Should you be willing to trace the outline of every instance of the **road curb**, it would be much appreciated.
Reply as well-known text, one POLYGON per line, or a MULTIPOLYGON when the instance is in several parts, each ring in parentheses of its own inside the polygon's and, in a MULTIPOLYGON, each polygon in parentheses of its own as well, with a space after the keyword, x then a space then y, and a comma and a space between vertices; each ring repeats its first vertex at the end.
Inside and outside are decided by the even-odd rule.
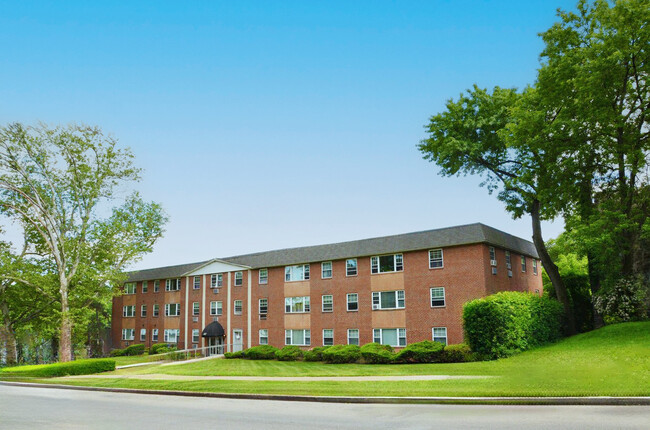
POLYGON ((174 396, 235 399, 288 401, 334 403, 379 404, 466 404, 489 405, 566 405, 601 406, 605 405, 620 406, 650 406, 650 397, 493 397, 345 397, 323 396, 308 396, 257 394, 218 393, 179 391, 154 390, 78 386, 58 384, 48 384, 0 381, 0 385, 62 389, 85 391, 174 396))

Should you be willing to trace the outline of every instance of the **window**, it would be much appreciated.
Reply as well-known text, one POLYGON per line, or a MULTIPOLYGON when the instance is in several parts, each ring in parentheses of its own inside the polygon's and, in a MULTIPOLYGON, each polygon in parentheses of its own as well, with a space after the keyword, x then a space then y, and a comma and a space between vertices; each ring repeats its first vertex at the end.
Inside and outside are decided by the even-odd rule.
POLYGON ((395 347, 401 347, 406 346, 406 328, 396 328, 394 329, 373 329, 373 341, 385 345, 389 345, 395 347))
POLYGON ((122 329, 122 340, 134 340, 134 334, 135 330, 131 328, 129 329, 122 329))
POLYGON ((259 344, 262 345, 268 345, 268 330, 266 329, 260 329, 259 332, 259 344))
POLYGON ((323 295, 322 298, 322 312, 333 312, 333 296, 331 295, 323 295))
POLYGON ((194 276, 193 283, 193 289, 200 289, 201 285, 201 276, 194 276))
POLYGON ((285 297, 285 313, 303 313, 310 312, 310 296, 305 296, 303 297, 285 297))
POLYGON ((243 284, 243 272, 241 271, 236 271, 234 277, 234 285, 237 286, 242 286, 243 284))
POLYGON ((436 249, 434 250, 430 250, 429 253, 429 267, 430 269, 439 268, 443 268, 444 266, 443 255, 443 250, 441 249, 436 249))
POLYGON ((356 276, 357 274, 357 259, 355 258, 353 259, 347 259, 346 262, 346 276, 356 276))
POLYGON ((129 306, 124 306, 123 309, 123 317, 134 317, 135 313, 135 305, 131 305, 129 306))
POLYGON ((159 315, 159 306, 158 304, 154 304, 153 307, 153 317, 158 317, 159 315))
POLYGON ((492 246, 490 246, 489 249, 490 260, 490 264, 493 266, 496 266, 496 255, 495 248, 492 246))
POLYGON ((510 251, 505 250, 505 257, 506 265, 507 269, 511 269, 511 258, 510 251))
POLYGON ((348 294, 347 295, 347 310, 350 311, 358 311, 358 294, 356 293, 350 293, 348 294))
POLYGON ((164 332, 164 342, 175 343, 179 342, 180 333, 180 329, 165 329, 164 332))
POLYGON ((141 305, 141 317, 143 317, 143 318, 147 316, 147 305, 141 305))
POLYGON ((243 301, 241 300, 235 300, 234 303, 234 314, 237 315, 241 315, 243 310, 243 301))
POLYGON ((333 329, 324 329, 323 332, 323 345, 326 346, 330 346, 334 344, 334 338, 333 329))
POLYGON ((266 268, 259 270, 259 284, 267 284, 268 282, 268 269, 266 268))
POLYGON ((155 293, 159 292, 160 288, 160 282, 159 280, 155 280, 154 283, 154 291, 155 293))
POLYGON ((199 329, 192 329, 192 343, 198 343, 199 341, 199 329))
POLYGON ((222 315, 222 301, 212 301, 210 304, 210 315, 215 315, 217 316, 222 315))
POLYGON ((521 268, 522 272, 526 272, 526 259, 524 255, 522 255, 521 258, 521 268))
POLYGON ((180 304, 176 303, 177 304, 165 304, 165 316, 180 316, 180 304))
POLYGON ((532 262, 533 270, 533 274, 536 275, 538 274, 537 260, 535 259, 533 259, 532 262))
POLYGON ((348 329, 347 332, 347 343, 350 345, 359 345, 359 330, 357 329, 348 329))
POLYGON ((142 292, 143 294, 148 292, 148 283, 147 281, 143 281, 142 284, 142 292))
POLYGON ((159 338, 159 329, 152 329, 152 342, 158 342, 159 338))
POLYGON ((399 271, 403 271, 403 258, 402 254, 392 254, 394 255, 375 256, 371 257, 371 273, 375 274, 380 273, 386 273, 399 271))
POLYGON ((303 265, 287 266, 285 268, 285 282, 295 281, 310 280, 310 267, 308 263, 303 265))
POLYGON ((124 294, 128 295, 137 293, 136 292, 136 284, 134 283, 126 283, 124 287, 124 294))
POLYGON ((143 327, 140 331, 140 341, 146 341, 146 329, 144 328, 143 327))
POLYGON ((285 345, 293 345, 306 346, 310 345, 311 341, 310 336, 310 330, 285 330, 285 345))
POLYGON ((432 330, 432 340, 436 342, 439 342, 445 345, 447 345, 447 328, 445 327, 434 327, 432 330))
POLYGON ((399 290, 395 291, 375 292, 372 293, 372 310, 395 309, 403 309, 405 306, 405 299, 404 290, 399 290))
POLYGON ((268 299, 266 298, 262 298, 264 299, 259 299, 259 313, 260 315, 264 315, 267 314, 268 310, 268 299))
POLYGON ((215 288, 222 287, 223 283, 223 274, 219 273, 220 274, 212 274, 211 277, 211 288, 215 288))
POLYGON ((321 263, 321 275, 322 279, 327 279, 332 278, 332 263, 331 261, 329 262, 325 262, 321 263))
POLYGON ((200 313, 200 307, 199 302, 193 302, 193 311, 192 315, 194 316, 198 316, 200 313))
POLYGON ((445 305, 445 288, 443 287, 434 287, 430 289, 431 301, 431 307, 444 307, 445 305))
POLYGON ((166 291, 176 291, 180 290, 180 279, 167 279, 166 282, 166 291))

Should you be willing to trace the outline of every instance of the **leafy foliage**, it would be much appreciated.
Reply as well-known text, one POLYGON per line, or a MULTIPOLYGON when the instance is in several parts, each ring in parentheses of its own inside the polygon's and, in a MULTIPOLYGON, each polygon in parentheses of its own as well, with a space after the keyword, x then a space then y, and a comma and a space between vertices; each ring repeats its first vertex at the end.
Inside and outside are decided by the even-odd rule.
POLYGON ((13 367, 2 369, 0 376, 19 377, 58 377, 72 375, 86 375, 115 370, 115 360, 107 359, 93 359, 91 360, 79 360, 68 362, 43 365, 33 365, 13 367))
POLYGON ((272 360, 276 358, 276 354, 279 349, 269 345, 261 345, 249 348, 243 351, 243 358, 254 360, 272 360))
POLYGON ((383 345, 379 343, 369 343, 362 346, 360 350, 363 359, 365 363, 374 364, 386 364, 390 363, 394 360, 395 356, 394 351, 392 347, 388 345, 383 345))
POLYGON ((323 361, 323 357, 322 355, 325 350, 331 347, 329 346, 323 346, 321 347, 317 347, 313 348, 308 351, 305 352, 303 357, 304 361, 313 362, 323 361))
POLYGON ((276 351, 276 358, 280 361, 293 361, 300 360, 303 355, 303 351, 299 347, 292 345, 287 345, 281 349, 276 351))
POLYGON ((395 359, 397 362, 406 363, 431 363, 440 362, 444 348, 444 344, 437 342, 427 340, 408 345, 398 353, 395 359))
POLYGON ((460 344, 456 344, 446 345, 440 358, 440 362, 447 363, 455 363, 470 362, 477 361, 478 357, 472 352, 470 347, 466 344, 462 343, 460 344))
POLYGON ((226 352, 223 356, 227 359, 238 359, 243 358, 243 351, 238 351, 234 352, 226 352))
POLYGON ((323 361, 327 363, 353 363, 357 362, 361 358, 361 354, 360 347, 356 345, 335 345, 330 347, 322 352, 323 361))
POLYGON ((604 315, 606 323, 611 324, 617 323, 643 320, 650 317, 650 284, 641 277, 632 277, 622 278, 609 288, 602 288, 594 298, 594 306, 600 313, 604 315))

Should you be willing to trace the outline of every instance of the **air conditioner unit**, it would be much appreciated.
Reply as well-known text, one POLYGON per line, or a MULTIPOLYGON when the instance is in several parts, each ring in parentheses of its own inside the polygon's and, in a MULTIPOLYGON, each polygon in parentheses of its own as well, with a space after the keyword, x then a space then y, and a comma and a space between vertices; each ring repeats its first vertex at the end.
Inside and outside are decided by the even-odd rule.
POLYGON ((506 266, 509 271, 512 267, 510 263, 509 262, 506 266))
POLYGON ((513 275, 511 270, 508 270, 508 277, 512 277, 513 275))
POLYGON ((377 310, 381 307, 377 304, 373 304, 372 307, 373 310, 377 310))
POLYGON ((267 318, 267 314, 260 314, 259 317, 260 320, 266 320, 267 318))
POLYGON ((497 274, 497 269, 498 268, 494 267, 492 269, 492 274, 495 275, 497 274))
POLYGON ((219 318, 217 317, 213 317, 213 322, 218 322, 219 320, 219 318))
POLYGON ((214 294, 219 294, 220 291, 219 288, 214 288, 213 291, 214 294))
POLYGON ((193 322, 198 322, 199 321, 199 317, 193 317, 193 322))
POLYGON ((497 264, 497 260, 491 260, 490 262, 491 266, 496 266, 497 264))

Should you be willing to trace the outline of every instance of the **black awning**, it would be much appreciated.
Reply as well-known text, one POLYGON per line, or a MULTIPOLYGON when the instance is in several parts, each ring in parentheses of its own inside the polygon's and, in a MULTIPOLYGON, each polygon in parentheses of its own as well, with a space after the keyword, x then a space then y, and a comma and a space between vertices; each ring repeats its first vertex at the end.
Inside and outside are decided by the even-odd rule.
POLYGON ((214 321, 206 326, 203 330, 202 333, 202 337, 221 337, 225 335, 225 333, 224 329, 221 324, 217 321, 214 321))

